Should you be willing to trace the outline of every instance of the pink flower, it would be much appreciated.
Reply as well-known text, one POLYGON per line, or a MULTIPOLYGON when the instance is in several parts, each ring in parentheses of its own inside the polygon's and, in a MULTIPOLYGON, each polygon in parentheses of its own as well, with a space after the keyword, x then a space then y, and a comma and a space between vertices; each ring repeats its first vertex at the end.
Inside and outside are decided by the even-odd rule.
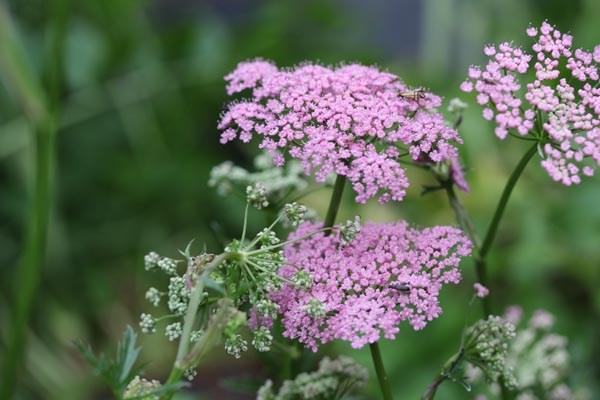
POLYGON ((466 179, 464 169, 460 163, 458 157, 456 157, 451 159, 450 164, 450 177, 457 188, 461 190, 466 193, 470 193, 470 187, 466 179))
POLYGON ((533 37, 537 36, 538 31, 537 30, 537 29, 533 27, 530 27, 526 29, 526 32, 529 37, 533 37))
POLYGON ((476 90, 478 103, 486 106, 483 111, 484 118, 496 122, 495 133, 501 139, 507 137, 510 130, 521 136, 529 135, 535 129, 537 134, 545 136, 541 165, 553 179, 567 186, 580 183, 582 176, 591 176, 600 163, 600 88, 597 84, 599 78, 598 67, 600 60, 600 44, 591 53, 579 48, 572 50, 572 36, 562 33, 545 21, 539 29, 531 27, 527 29, 527 35, 538 40, 532 45, 533 56, 507 42, 500 44, 497 49, 487 45, 483 51, 490 59, 479 77, 476 71, 478 67, 469 66, 468 79, 461 84, 461 90, 468 92, 476 90), (520 77, 529 71, 535 72, 535 79, 524 86, 526 90, 523 95, 520 77), (569 72, 563 78, 558 65, 564 65, 569 72), (569 82, 574 79, 581 83, 573 87, 569 82))
POLYGON ((489 289, 481 284, 479 283, 475 283, 473 286, 475 290, 476 294, 476 296, 480 298, 484 298, 488 296, 489 294, 489 289))
POLYGON ((370 67, 354 64, 332 68, 311 64, 305 64, 289 69, 279 69, 270 62, 257 60, 238 64, 236 69, 224 78, 228 81, 227 92, 231 95, 250 88, 252 94, 249 98, 231 104, 222 116, 219 127, 222 131, 221 143, 239 139, 246 142, 257 136, 261 139, 259 146, 274 154, 278 165, 284 164, 284 153, 301 161, 307 173, 314 172, 317 182, 324 182, 331 173, 347 176, 357 194, 356 200, 362 203, 379 195, 379 202, 402 201, 409 183, 398 160, 402 156, 409 155, 415 160, 425 154, 437 163, 458 155, 454 143, 461 143, 456 131, 447 126, 443 118, 435 109, 441 105, 441 98, 423 90, 412 91, 395 75, 370 67))
MULTIPOLYGON (((462 258, 470 254, 472 245, 461 231, 453 227, 439 226, 421 230, 410 228, 406 222, 377 224, 366 223, 356 238, 344 246, 337 234, 326 236, 320 233, 287 246, 283 251, 288 263, 279 271, 282 277, 291 280, 298 271, 308 272, 312 276, 313 285, 308 291, 291 284, 272 294, 272 299, 279 304, 285 336, 297 340, 314 351, 322 344, 338 339, 348 341, 355 349, 376 342, 382 338, 393 339, 399 331, 399 323, 406 320, 417 330, 424 328, 429 321, 439 316, 442 310, 437 297, 444 284, 458 283, 461 277, 458 267, 462 258)), ((307 222, 299 226, 289 239, 296 238, 318 229, 321 225, 307 222)))

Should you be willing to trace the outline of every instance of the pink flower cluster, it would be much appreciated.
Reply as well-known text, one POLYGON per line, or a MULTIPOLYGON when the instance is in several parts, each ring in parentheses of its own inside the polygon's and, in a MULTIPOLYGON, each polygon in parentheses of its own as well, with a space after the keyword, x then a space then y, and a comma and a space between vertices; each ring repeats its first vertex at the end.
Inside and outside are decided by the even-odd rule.
POLYGON ((284 164, 284 153, 300 160, 308 173, 314 170, 317 181, 322 182, 332 173, 347 176, 357 194, 356 201, 363 203, 379 194, 379 202, 402 201, 409 183, 397 158, 410 154, 414 160, 426 153, 435 163, 458 155, 453 142, 461 142, 455 131, 446 125, 443 117, 433 110, 442 103, 439 97, 423 91, 411 91, 395 75, 370 67, 354 64, 332 68, 311 64, 305 64, 289 69, 279 69, 270 62, 258 60, 240 63, 234 71, 224 78, 228 81, 227 92, 231 95, 252 88, 252 97, 231 104, 222 116, 219 127, 222 131, 221 142, 226 143, 238 138, 244 142, 249 142, 255 133, 261 137, 260 147, 274 154, 277 166, 284 164))
POLYGON ((470 67, 467 80, 461 84, 461 89, 466 92, 477 91, 477 103, 485 106, 483 113, 484 118, 496 123, 495 134, 503 140, 512 129, 522 136, 532 133, 537 123, 537 134, 542 134, 544 159, 541 163, 553 180, 569 185, 579 183, 581 173, 590 177, 600 162, 600 95, 598 67, 600 60, 600 44, 590 53, 579 48, 572 51, 572 36, 560 32, 545 21, 539 29, 531 27, 527 29, 527 36, 538 38, 532 48, 533 56, 509 43, 503 43, 498 46, 486 46, 483 51, 490 59, 484 70, 478 67, 470 67), (523 96, 518 76, 528 72, 533 67, 536 79, 526 85, 526 90, 523 96), (562 66, 571 72, 561 77, 562 66))
MULTIPOLYGON (((392 340, 399 331, 399 322, 407 320, 415 330, 421 329, 431 320, 439 316, 442 311, 438 298, 442 285, 449 283, 459 283, 461 276, 458 267, 462 258, 471 254, 472 244, 460 230, 446 226, 438 226, 421 230, 410 228, 406 222, 377 224, 366 223, 356 238, 347 245, 343 245, 338 235, 326 236, 321 232, 287 246, 283 251, 288 263, 280 269, 280 275, 291 281, 299 271, 305 271, 312 277, 313 283, 309 290, 290 284, 271 295, 279 305, 286 337, 297 339, 315 352, 319 345, 337 339, 348 341, 354 349, 379 340, 381 336, 392 340), (309 305, 316 303, 322 307, 322 314, 310 313, 309 305)), ((290 239, 296 238, 318 229, 322 225, 306 222, 290 235, 290 239)))

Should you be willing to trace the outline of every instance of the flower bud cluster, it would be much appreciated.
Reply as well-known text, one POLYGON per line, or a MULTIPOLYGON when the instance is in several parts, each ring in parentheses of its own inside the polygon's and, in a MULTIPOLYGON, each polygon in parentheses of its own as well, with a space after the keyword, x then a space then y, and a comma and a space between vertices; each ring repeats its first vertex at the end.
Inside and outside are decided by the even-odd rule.
POLYGON ((509 363, 513 366, 519 387, 519 396, 533 400, 547 398, 559 400, 573 399, 577 398, 576 393, 567 384, 571 370, 567 338, 551 331, 554 324, 554 316, 545 310, 536 310, 522 328, 518 330, 515 338, 509 349, 509 363), (540 393, 544 393, 545 397, 539 398, 540 393))
POLYGON ((293 225, 291 226, 296 226, 302 222, 303 222, 306 216, 308 211, 307 207, 303 205, 296 202, 292 202, 294 203, 284 205, 283 212, 288 221, 293 225))
MULTIPOLYGON (((522 321, 522 309, 518 305, 507 308, 501 321, 497 317, 493 317, 497 332, 502 331, 501 325, 516 325, 518 329, 511 334, 512 338, 507 342, 507 347, 502 350, 504 360, 503 364, 510 372, 512 376, 512 389, 517 400, 541 400, 545 399, 560 400, 580 400, 587 399, 587 391, 583 388, 579 390, 574 390, 567 384, 571 370, 567 338, 551 332, 554 322, 554 317, 548 312, 544 310, 536 310, 527 322, 522 321)), ((480 363, 480 359, 473 359, 468 371, 471 383, 477 383, 483 368, 484 376, 490 377, 480 363)), ((482 329, 484 323, 480 320, 469 332, 475 333, 482 329)), ((497 391, 497 385, 493 385, 492 389, 497 391)), ((483 399, 487 397, 480 395, 483 399)))
POLYGON ((284 167, 277 167, 273 164, 273 160, 272 156, 265 152, 257 156, 254 161, 255 172, 251 172, 228 161, 216 166, 211 170, 208 185, 215 188, 218 194, 224 196, 230 194, 235 188, 242 189, 260 182, 265 186, 268 198, 275 202, 281 201, 285 195, 292 191, 302 190, 308 186, 301 164, 297 161, 290 162, 284 167))
POLYGON ((158 269, 164 272, 169 275, 175 275, 177 272, 177 267, 178 261, 167 257, 163 257, 159 255, 155 252, 151 252, 144 257, 145 269, 149 271, 158 269))
POLYGON ((139 376, 135 376, 129 383, 125 389, 123 396, 124 400, 128 399, 133 398, 141 400, 159 400, 159 395, 149 395, 154 391, 155 391, 161 387, 160 381, 154 380, 149 381, 139 376))
MULTIPOLYGON (((169 276, 169 282, 167 292, 161 292, 158 288, 150 287, 145 294, 145 298, 155 307, 159 307, 163 296, 167 298, 166 305, 171 313, 162 317, 156 318, 149 313, 143 313, 141 316, 140 327, 143 333, 155 333, 157 322, 165 318, 182 318, 185 314, 188 306, 190 295, 190 288, 187 283, 186 276, 190 276, 190 271, 188 271, 182 276, 177 273, 177 266, 180 261, 170 258, 161 256, 154 252, 150 252, 145 258, 145 268, 148 270, 161 271, 169 276)), ((181 335, 182 325, 179 320, 170 324, 165 327, 165 334, 170 341, 174 341, 181 335)), ((188 263, 188 269, 192 263, 188 263)))
POLYGON ((478 321, 467 330, 464 350, 465 358, 468 362, 481 368, 488 382, 500 383, 509 388, 515 388, 517 384, 512 366, 508 362, 508 350, 510 341, 515 337, 515 329, 514 325, 497 316, 490 315, 487 319, 478 321))
POLYGON ((333 360, 328 357, 323 358, 320 363, 317 371, 310 373, 301 373, 293 380, 285 380, 277 393, 273 388, 273 382, 269 380, 260 388, 257 394, 257 400, 316 399, 334 399, 341 388, 347 391, 353 386, 362 386, 366 384, 368 376, 367 370, 348 357, 342 356, 333 360))
POLYGON ((360 216, 356 216, 354 220, 348 220, 340 226, 340 240, 343 245, 346 245, 352 241, 357 237, 361 230, 361 226, 360 222, 361 220, 360 216))
POLYGON ((267 190, 263 183, 258 182, 253 185, 246 187, 247 200, 250 205, 258 209, 266 208, 269 204, 267 197, 267 190))

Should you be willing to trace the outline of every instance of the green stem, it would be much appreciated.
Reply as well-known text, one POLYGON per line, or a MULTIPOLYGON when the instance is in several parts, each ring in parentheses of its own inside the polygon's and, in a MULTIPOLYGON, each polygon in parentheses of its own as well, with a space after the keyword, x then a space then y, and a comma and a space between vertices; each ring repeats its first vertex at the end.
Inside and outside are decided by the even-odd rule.
POLYGON ((29 210, 23 251, 13 285, 15 292, 14 307, 1 366, 2 378, 0 385, 0 398, 9 399, 13 397, 25 351, 28 321, 30 317, 45 257, 51 203, 55 124, 54 119, 50 113, 46 96, 24 53, 19 39, 13 28, 12 21, 3 3, 0 3, 0 77, 20 104, 32 127, 32 135, 34 139, 34 180, 29 202, 29 210))
MULTIPOLYGON (((471 219, 456 194, 451 184, 443 183, 445 189, 450 203, 460 227, 465 231, 471 240, 474 246, 475 260, 475 268, 478 281, 484 286, 488 286, 487 271, 487 262, 486 257, 492 245, 505 210, 513 190, 517 182, 529 161, 537 151, 537 142, 525 153, 515 168, 506 184, 483 242, 481 245, 480 241, 471 219)), ((482 299, 482 304, 485 315, 491 315, 491 310, 490 297, 488 296, 482 299)))
POLYGON ((498 229, 498 227, 509 199, 518 180, 529 161, 537 151, 538 144, 536 142, 524 155, 511 175, 505 187, 491 223, 488 229, 482 245, 479 251, 479 257, 484 260, 492 245, 498 229))
MULTIPOLYGON (((190 295, 190 299, 184 320, 184 324, 175 361, 166 384, 172 384, 177 382, 181 378, 186 368, 182 363, 183 359, 188 355, 191 335, 196 322, 196 318, 204 289, 204 278, 215 268, 225 260, 233 255, 231 253, 222 253, 214 258, 212 262, 207 265, 203 272, 198 278, 197 282, 190 295)), ((165 398, 170 399, 170 394, 165 398)))
POLYGON ((384 400, 393 400, 389 379, 384 368, 380 351, 379 347, 377 342, 370 344, 370 350, 378 380, 379 384, 384 400))
MULTIPOLYGON (((334 225, 336 217, 338 213, 341 202, 343 192, 346 180, 346 177, 341 175, 337 175, 328 209, 324 223, 324 228, 330 228, 334 225)), ((325 234, 328 235, 331 231, 325 234)))
POLYGON ((424 400, 433 400, 435 397, 438 389, 441 384, 448 379, 450 375, 454 373, 455 368, 460 365, 463 359, 465 352, 464 348, 461 344, 461 350, 448 359, 438 374, 435 379, 428 387, 421 399, 424 400))

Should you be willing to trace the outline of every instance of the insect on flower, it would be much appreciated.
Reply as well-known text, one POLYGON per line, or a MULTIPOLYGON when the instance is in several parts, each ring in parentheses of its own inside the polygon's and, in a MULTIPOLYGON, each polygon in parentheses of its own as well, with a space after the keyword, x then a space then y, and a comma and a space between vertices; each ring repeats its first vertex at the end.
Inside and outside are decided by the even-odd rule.
POLYGON ((397 283, 398 284, 393 284, 389 285, 389 287, 398 291, 402 293, 406 294, 410 293, 410 288, 407 284, 397 283))
POLYGON ((426 98, 425 91, 423 88, 418 88, 416 89, 411 91, 403 92, 400 93, 400 97, 407 98, 405 99, 417 100, 426 98))

